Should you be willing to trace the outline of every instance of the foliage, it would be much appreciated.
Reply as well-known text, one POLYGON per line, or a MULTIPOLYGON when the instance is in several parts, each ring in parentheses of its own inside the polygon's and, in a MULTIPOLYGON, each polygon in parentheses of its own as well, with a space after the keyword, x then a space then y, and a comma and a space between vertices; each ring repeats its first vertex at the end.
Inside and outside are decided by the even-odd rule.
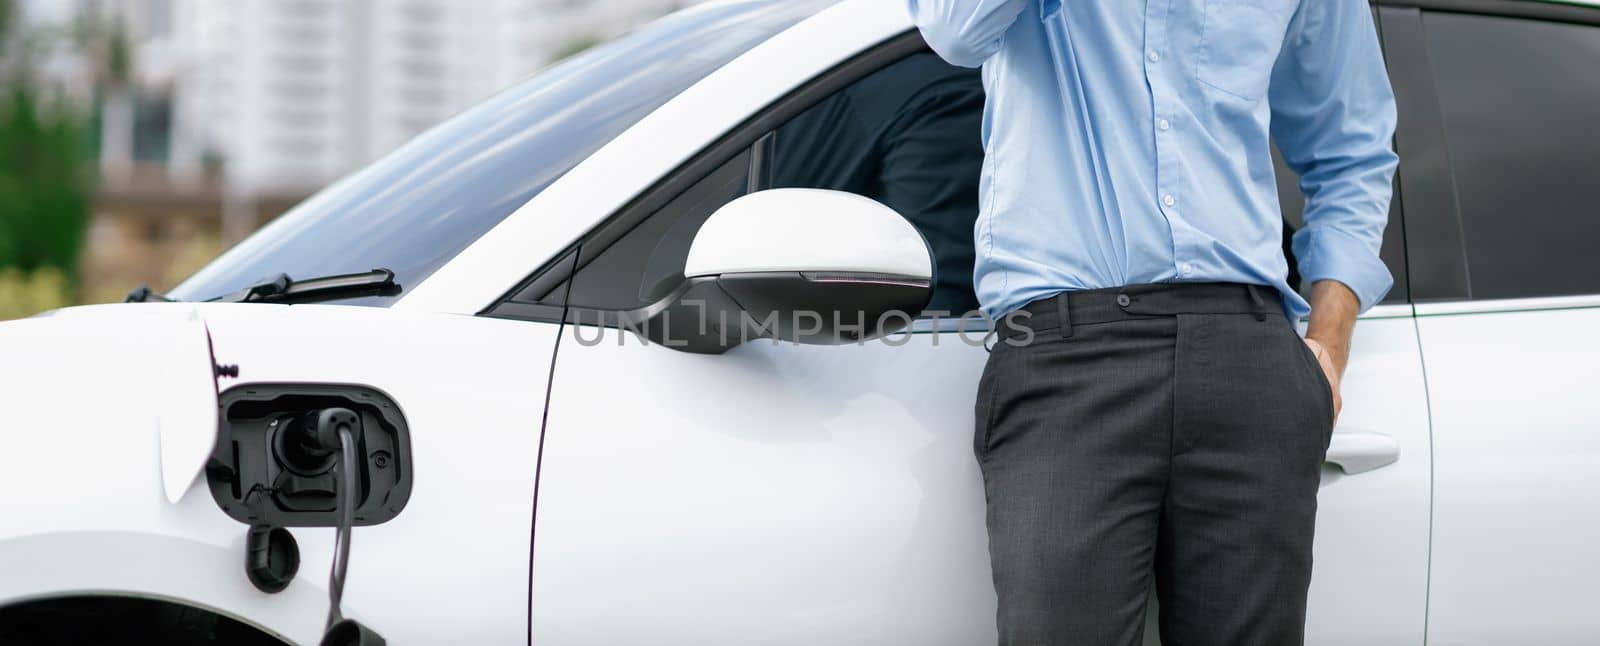
POLYGON ((27 272, 51 266, 70 278, 74 274, 87 223, 94 179, 87 119, 60 101, 43 102, 27 83, 11 83, 0 89, 0 198, 0 267, 17 267, 27 272))
POLYGON ((24 317, 43 311, 64 307, 73 304, 72 288, 65 274, 56 268, 48 267, 29 273, 13 268, 0 269, 0 320, 24 317))

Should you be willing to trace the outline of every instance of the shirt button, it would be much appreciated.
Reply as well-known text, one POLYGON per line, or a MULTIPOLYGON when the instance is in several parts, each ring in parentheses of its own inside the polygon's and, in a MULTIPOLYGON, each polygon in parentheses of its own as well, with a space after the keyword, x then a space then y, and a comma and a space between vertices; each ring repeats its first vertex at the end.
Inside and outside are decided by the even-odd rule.
POLYGON ((1160 54, 1154 50, 1150 50, 1147 55, 1147 59, 1152 63, 1159 62, 1160 58, 1160 54))
POLYGON ((1175 198, 1169 194, 1162 197, 1162 202, 1165 206, 1170 207, 1174 206, 1176 202, 1175 198))
POLYGON ((1158 120, 1157 126, 1160 131, 1166 131, 1170 129, 1171 125, 1169 121, 1165 119, 1158 120))
POLYGON ((1193 266, 1189 263, 1183 263, 1180 267, 1180 272, 1185 276, 1189 275, 1193 273, 1193 266))

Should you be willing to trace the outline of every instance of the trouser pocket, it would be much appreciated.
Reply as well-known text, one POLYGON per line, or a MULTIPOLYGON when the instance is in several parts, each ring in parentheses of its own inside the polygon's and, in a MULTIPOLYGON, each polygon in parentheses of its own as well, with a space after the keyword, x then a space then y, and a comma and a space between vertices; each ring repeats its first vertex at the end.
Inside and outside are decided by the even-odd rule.
POLYGON ((1331 433, 1331 428, 1335 418, 1332 387, 1314 351, 1291 325, 1287 325, 1291 342, 1300 358, 1306 377, 1314 386, 1313 390, 1317 395, 1317 403, 1321 408, 1328 423, 1328 432, 1331 433))
POLYGON ((996 381, 1002 369, 1005 343, 996 344, 990 354, 980 378, 974 405, 974 428, 973 451, 976 458, 982 461, 987 451, 991 429, 994 421, 994 412, 997 390, 996 381))

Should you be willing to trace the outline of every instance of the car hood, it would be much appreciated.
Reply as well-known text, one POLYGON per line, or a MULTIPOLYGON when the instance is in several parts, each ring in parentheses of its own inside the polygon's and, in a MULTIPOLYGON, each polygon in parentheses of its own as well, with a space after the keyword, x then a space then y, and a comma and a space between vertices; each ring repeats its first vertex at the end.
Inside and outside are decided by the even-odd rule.
POLYGON ((113 483, 104 479, 112 474, 158 473, 167 501, 176 503, 193 483, 211 453, 217 430, 217 388, 208 332, 200 309, 192 304, 111 305, 71 308, 0 325, 0 437, 0 486, 16 493, 56 486, 79 489, 83 483, 130 487, 135 483, 113 483), (141 436, 158 444, 154 462, 145 454, 120 454, 141 436))

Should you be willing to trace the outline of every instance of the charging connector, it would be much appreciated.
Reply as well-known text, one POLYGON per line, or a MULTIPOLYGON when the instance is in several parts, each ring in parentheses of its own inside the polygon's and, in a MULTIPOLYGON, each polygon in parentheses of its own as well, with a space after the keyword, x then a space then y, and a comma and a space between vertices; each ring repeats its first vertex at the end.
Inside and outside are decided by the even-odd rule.
POLYGON ((337 453, 336 513, 337 517, 335 555, 330 569, 329 588, 330 604, 322 646, 383 646, 386 642, 380 635, 355 621, 343 618, 341 609, 343 592, 347 575, 351 540, 359 483, 360 455, 355 437, 361 420, 355 412, 344 408, 327 408, 308 412, 302 418, 299 430, 290 443, 299 459, 306 460, 302 466, 319 464, 328 456, 337 453))

